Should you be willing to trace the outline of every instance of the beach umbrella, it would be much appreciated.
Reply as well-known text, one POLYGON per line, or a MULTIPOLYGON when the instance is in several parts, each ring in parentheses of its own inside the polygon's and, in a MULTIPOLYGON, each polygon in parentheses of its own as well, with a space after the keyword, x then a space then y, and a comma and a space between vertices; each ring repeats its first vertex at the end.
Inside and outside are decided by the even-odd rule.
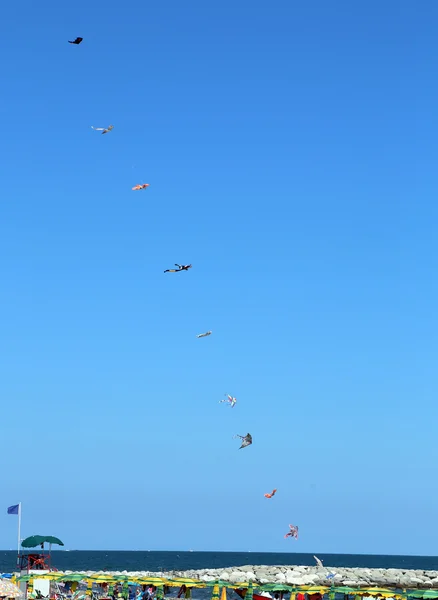
POLYGON ((172 578, 167 581, 168 585, 173 586, 180 586, 184 585, 187 587, 204 587, 205 583, 195 579, 189 578, 182 578, 176 577, 178 578, 172 578))
POLYGON ((22 541, 21 546, 24 548, 33 548, 39 546, 44 546, 44 543, 53 544, 64 546, 64 543, 60 539, 53 536, 47 536, 35 535, 29 537, 22 541))
POLYGON ((227 600, 227 589, 224 585, 222 588, 221 595, 221 596, 220 600, 227 600))
POLYGON ((168 581, 164 578, 151 577, 143 576, 144 577, 140 577, 136 578, 136 582, 140 585, 155 585, 157 586, 165 584, 168 585, 172 585, 172 583, 168 581))
POLYGON ((87 579, 87 575, 86 575, 82 573, 74 573, 68 574, 62 573, 58 580, 68 582, 79 582, 87 579))
POLYGON ((249 585, 246 592, 244 600, 253 600, 253 587, 252 582, 249 582, 249 585))
POLYGON ((0 597, 13 598, 20 598, 24 596, 23 592, 15 585, 9 581, 5 579, 0 579, 0 597))
POLYGON ((96 574, 98 575, 93 575, 86 578, 98 583, 113 583, 117 581, 116 577, 110 574, 96 574))
POLYGON ((219 587, 216 583, 216 585, 214 585, 212 594, 211 599, 212 600, 219 600, 219 587))

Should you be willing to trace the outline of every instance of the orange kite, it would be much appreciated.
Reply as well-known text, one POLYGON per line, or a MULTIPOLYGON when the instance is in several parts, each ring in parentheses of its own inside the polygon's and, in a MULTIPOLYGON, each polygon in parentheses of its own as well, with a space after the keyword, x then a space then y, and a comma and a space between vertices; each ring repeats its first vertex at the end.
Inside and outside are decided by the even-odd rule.
POLYGON ((273 493, 268 493, 264 494, 264 497, 268 498, 272 498, 275 494, 277 490, 278 489, 275 489, 271 492, 273 493))
POLYGON ((133 190, 137 190, 146 189, 151 184, 138 184, 131 189, 133 190))

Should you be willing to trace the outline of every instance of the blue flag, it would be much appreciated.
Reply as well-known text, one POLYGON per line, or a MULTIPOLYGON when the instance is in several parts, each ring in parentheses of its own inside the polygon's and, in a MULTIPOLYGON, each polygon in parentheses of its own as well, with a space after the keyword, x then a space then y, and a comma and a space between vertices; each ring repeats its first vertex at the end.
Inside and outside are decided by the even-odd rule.
POLYGON ((15 505, 8 507, 7 512, 7 514, 14 514, 18 515, 19 513, 19 504, 18 504, 16 505, 15 505))

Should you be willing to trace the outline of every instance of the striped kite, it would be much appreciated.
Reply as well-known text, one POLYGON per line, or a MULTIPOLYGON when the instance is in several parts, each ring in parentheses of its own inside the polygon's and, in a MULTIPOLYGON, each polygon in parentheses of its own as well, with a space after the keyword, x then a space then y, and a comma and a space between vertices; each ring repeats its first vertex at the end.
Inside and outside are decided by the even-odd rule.
POLYGON ((139 190, 146 189, 151 184, 138 184, 131 189, 134 190, 139 190))
POLYGON ((296 539, 298 539, 298 526, 293 525, 289 524, 289 532, 283 537, 285 538, 292 537, 296 539))
POLYGON ((90 127, 94 130, 98 131, 102 131, 102 134, 105 134, 111 131, 114 127, 113 125, 109 125, 108 128, 96 128, 92 126, 90 127))
MULTIPOLYGON (((237 399, 228 394, 225 395, 228 397, 218 402, 221 403, 229 403, 232 409, 234 407, 237 401, 237 399)), ((241 437, 240 435, 239 437, 241 437)))
POLYGON ((252 437, 250 433, 247 433, 246 436, 244 436, 236 435, 235 437, 242 439, 242 443, 239 449, 245 448, 246 447, 252 444, 252 437))
POLYGON ((277 489, 272 489, 274 490, 270 493, 269 493, 264 494, 265 499, 266 498, 270 498, 269 499, 273 497, 277 491, 277 489))
POLYGON ((178 267, 178 269, 168 269, 164 271, 164 273, 169 272, 177 272, 186 271, 191 268, 192 268, 192 266, 191 264, 187 265, 183 265, 175 264, 176 267, 178 267))

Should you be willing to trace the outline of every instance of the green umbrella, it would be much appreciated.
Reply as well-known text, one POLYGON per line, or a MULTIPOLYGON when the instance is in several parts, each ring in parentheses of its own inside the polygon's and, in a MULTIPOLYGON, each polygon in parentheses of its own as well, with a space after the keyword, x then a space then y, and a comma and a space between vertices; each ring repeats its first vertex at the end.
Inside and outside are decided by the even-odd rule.
POLYGON ((74 573, 70 574, 62 574, 59 578, 60 581, 69 582, 79 582, 86 579, 88 577, 84 574, 80 573, 74 573))
POLYGON ((214 585, 212 594, 211 599, 212 600, 219 600, 219 587, 216 583, 216 585, 214 585))
POLYGON ((252 582, 249 582, 249 586, 246 592, 244 600, 253 600, 253 587, 252 582))
POLYGON ((53 544, 64 546, 63 542, 60 539, 53 536, 47 536, 35 535, 29 537, 22 541, 21 546, 24 548, 33 548, 39 546, 44 545, 44 543, 53 544))
POLYGON ((285 584, 265 584, 260 587, 263 591, 272 591, 276 592, 287 591, 291 592, 293 589, 292 587, 285 584))

